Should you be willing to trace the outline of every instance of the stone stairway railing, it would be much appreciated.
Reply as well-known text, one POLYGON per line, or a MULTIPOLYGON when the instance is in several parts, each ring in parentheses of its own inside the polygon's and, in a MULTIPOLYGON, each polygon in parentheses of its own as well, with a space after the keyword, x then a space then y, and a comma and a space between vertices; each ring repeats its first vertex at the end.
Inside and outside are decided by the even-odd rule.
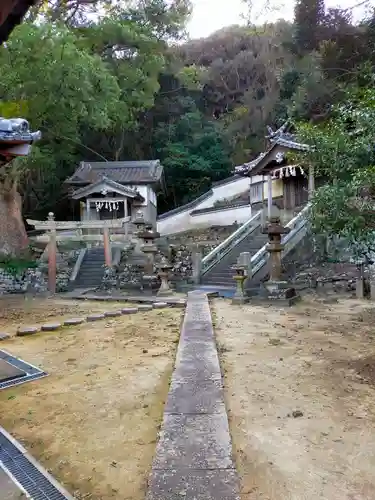
POLYGON ((216 247, 207 255, 202 259, 201 268, 201 276, 206 273, 214 266, 223 259, 223 257, 231 251, 235 247, 246 237, 261 226, 262 218, 262 211, 259 211, 235 231, 225 240, 216 247))
MULTIPOLYGON (((285 246, 282 255, 284 257, 300 242, 307 232, 307 214, 311 205, 309 203, 304 209, 300 211, 296 217, 295 217, 286 225, 291 231, 282 238, 282 242, 285 246)), ((263 266, 267 263, 269 256, 267 249, 267 243, 257 252, 251 257, 251 269, 252 277, 261 270, 263 266)))

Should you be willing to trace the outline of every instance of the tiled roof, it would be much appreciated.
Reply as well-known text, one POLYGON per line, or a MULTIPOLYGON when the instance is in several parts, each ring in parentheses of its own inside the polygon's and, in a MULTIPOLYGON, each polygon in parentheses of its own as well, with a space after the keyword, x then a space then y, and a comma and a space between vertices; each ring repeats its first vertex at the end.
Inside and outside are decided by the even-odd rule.
POLYGON ((120 194, 143 201, 144 199, 137 190, 122 185, 104 176, 102 176, 99 180, 94 183, 90 184, 78 189, 71 194, 72 199, 80 199, 98 191, 96 190, 102 186, 110 188, 107 190, 111 191, 111 189, 120 194))
POLYGON ((10 34, 16 26, 22 22, 23 18, 31 6, 37 3, 37 0, 0 0, 0 44, 7 40, 10 34))
POLYGON ((76 185, 90 184, 98 181, 104 176, 120 184, 151 184, 159 182, 163 172, 163 168, 158 159, 151 161, 130 161, 108 162, 81 162, 80 166, 71 177, 66 180, 66 183, 76 185))
MULTIPOLYGON (((234 172, 236 174, 244 176, 248 176, 253 172, 255 173, 259 164, 276 146, 280 146, 287 149, 291 150, 300 151, 307 151, 311 148, 309 145, 297 142, 294 135, 290 133, 281 132, 268 137, 271 144, 269 148, 264 152, 258 155, 255 159, 251 161, 235 167, 234 172)), ((276 158, 277 163, 282 163, 284 160, 284 153, 277 153, 276 156, 280 155, 279 159, 276 158)))

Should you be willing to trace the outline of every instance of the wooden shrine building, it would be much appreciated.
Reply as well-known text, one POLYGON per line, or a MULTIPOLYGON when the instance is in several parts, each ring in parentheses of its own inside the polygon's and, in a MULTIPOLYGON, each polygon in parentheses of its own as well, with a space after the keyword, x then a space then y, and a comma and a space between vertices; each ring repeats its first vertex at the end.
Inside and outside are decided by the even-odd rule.
POLYGON ((158 159, 154 161, 130 161, 108 162, 82 162, 72 176, 64 182, 69 186, 71 199, 79 201, 81 209, 80 214, 80 220, 97 220, 120 219, 128 216, 134 218, 136 212, 141 211, 148 222, 156 225, 157 209, 157 192, 164 187, 163 176, 163 167, 158 159))
POLYGON ((252 161, 236 167, 235 174, 250 177, 250 204, 256 209, 262 205, 267 199, 268 214, 270 216, 273 204, 285 212, 290 212, 291 215, 306 205, 315 188, 314 173, 312 167, 308 168, 299 164, 291 163, 287 156, 289 152, 307 151, 309 146, 296 141, 295 136, 287 131, 287 123, 274 132, 269 127, 268 142, 268 148, 252 161), (266 182, 267 188, 263 189, 266 182))

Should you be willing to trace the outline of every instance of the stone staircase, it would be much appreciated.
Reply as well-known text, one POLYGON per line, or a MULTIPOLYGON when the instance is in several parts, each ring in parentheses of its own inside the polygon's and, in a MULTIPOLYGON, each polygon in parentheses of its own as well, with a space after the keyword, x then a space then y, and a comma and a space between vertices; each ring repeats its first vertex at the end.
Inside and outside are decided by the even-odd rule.
MULTIPOLYGON (((246 283, 246 289, 250 290, 259 287, 260 283, 268 275, 268 261, 269 255, 267 249, 268 236, 262 233, 262 223, 264 219, 262 212, 258 212, 208 254, 207 256, 202 259, 202 264, 200 276, 200 286, 221 289, 235 288, 235 284, 233 278, 234 272, 231 268, 236 263, 241 253, 246 252, 250 253, 251 259, 251 272, 246 283)), ((307 233, 307 220, 306 216, 309 209, 309 204, 303 210, 286 225, 291 231, 281 239, 284 245, 283 258, 290 252, 296 248, 307 233)))
POLYGON ((74 281, 74 288, 94 288, 98 287, 101 283, 103 277, 104 271, 104 265, 105 261, 104 254, 104 247, 94 247, 96 248, 87 249, 79 270, 77 277, 74 281))
POLYGON ((211 285, 227 287, 235 287, 233 277, 235 273, 231 266, 236 264, 241 253, 248 252, 253 256, 267 243, 267 235, 262 234, 260 226, 258 227, 235 246, 228 254, 206 273, 202 277, 201 284, 206 285, 211 285))

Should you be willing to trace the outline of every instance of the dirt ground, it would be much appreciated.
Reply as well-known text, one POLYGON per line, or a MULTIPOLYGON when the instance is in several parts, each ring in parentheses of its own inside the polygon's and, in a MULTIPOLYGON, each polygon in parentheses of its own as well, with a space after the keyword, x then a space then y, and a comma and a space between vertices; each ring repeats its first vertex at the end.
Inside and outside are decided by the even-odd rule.
POLYGON ((232 306, 229 301, 216 300, 213 305, 219 352, 224 373, 226 397, 235 457, 241 480, 241 500, 375 500, 375 304, 342 298, 336 303, 331 299, 307 298, 302 303, 287 310, 256 306, 232 306))
MULTIPOLYGON (((105 500, 140 500, 145 498, 146 486, 173 367, 183 309, 163 309, 82 325, 51 334, 45 333, 29 337, 16 337, 1 343, 0 347, 48 372, 48 377, 0 392, 0 424, 24 444, 35 457, 78 499, 105 500)), ((74 306, 77 316, 89 303, 80 302, 74 306)), ((65 315, 64 302, 60 309, 54 305, 58 314, 65 315)), ((100 305, 95 303, 94 311, 100 310, 100 305)))
POLYGON ((0 331, 15 336, 18 326, 35 326, 54 321, 60 322, 67 318, 78 317, 84 317, 91 313, 100 313, 110 310, 117 310, 127 306, 132 307, 132 305, 123 303, 90 301, 62 299, 53 297, 49 298, 31 298, 18 295, 0 298, 0 331))

